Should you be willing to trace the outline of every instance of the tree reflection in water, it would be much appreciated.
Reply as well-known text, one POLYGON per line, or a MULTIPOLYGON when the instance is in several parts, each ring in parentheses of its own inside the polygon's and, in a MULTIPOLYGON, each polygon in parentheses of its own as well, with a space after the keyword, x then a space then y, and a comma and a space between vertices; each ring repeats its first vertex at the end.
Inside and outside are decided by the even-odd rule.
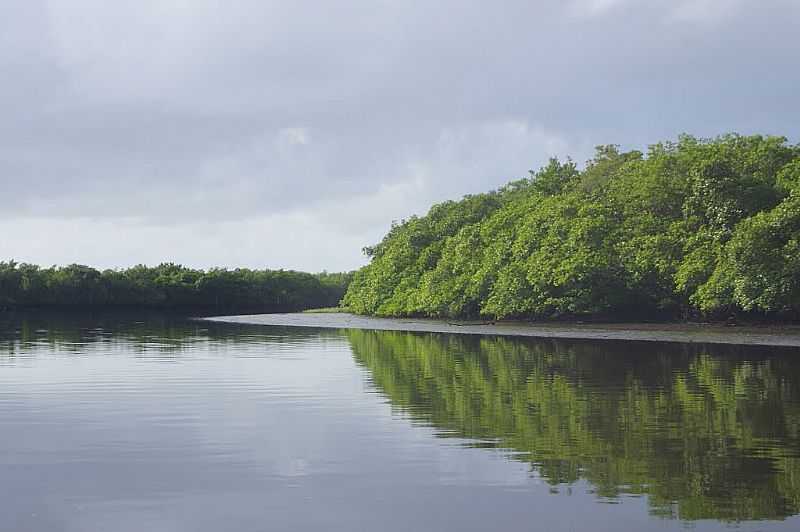
POLYGON ((375 386, 410 417, 438 428, 441 435, 469 438, 482 447, 488 445, 513 451, 513 457, 530 462, 532 470, 554 486, 568 485, 582 478, 591 483, 600 497, 614 499, 625 494, 647 494, 653 514, 672 518, 738 520, 783 518, 800 512, 800 361, 795 350, 628 342, 579 342, 380 331, 347 330, 356 361, 368 369, 375 386))

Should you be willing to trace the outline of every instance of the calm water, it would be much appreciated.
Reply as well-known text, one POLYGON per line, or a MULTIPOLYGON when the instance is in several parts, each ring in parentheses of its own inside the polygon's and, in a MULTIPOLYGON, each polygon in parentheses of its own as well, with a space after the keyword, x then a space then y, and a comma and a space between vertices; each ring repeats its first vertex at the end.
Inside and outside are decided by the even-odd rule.
POLYGON ((800 493, 800 350, 787 348, 747 348, 525 339, 389 331, 331 330, 219 324, 153 317, 0 319, 0 530, 41 531, 482 530, 800 530, 800 493))

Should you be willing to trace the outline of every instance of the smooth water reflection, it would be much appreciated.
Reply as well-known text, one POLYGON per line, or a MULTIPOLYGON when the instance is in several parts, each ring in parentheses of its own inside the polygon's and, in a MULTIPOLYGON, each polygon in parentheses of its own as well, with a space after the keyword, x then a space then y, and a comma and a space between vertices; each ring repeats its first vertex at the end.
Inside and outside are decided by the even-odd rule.
POLYGON ((675 344, 544 341, 422 333, 324 330, 230 325, 152 317, 64 317, 13 319, 0 324, 0 530, 427 530, 620 530, 699 529, 796 530, 800 508, 800 359, 796 350, 685 347, 675 344))

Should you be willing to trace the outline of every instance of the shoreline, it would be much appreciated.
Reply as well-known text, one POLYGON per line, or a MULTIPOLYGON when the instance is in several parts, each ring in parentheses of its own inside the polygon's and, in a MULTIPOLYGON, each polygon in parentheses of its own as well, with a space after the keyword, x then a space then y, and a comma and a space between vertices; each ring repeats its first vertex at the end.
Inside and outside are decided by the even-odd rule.
POLYGON ((800 347, 800 326, 793 325, 777 326, 729 326, 712 324, 672 323, 562 323, 498 322, 477 324, 473 322, 448 321, 420 318, 383 318, 363 316, 346 313, 289 313, 204 317, 199 319, 205 321, 274 326, 341 329, 355 329, 508 336, 543 338, 640 341, 800 347))

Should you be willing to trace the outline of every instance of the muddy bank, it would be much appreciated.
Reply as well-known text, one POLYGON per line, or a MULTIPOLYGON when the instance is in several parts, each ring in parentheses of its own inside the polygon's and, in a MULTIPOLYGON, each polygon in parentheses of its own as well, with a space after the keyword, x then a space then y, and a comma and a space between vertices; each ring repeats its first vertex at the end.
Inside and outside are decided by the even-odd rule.
POLYGON ((781 346, 800 346, 800 326, 728 326, 709 324, 643 324, 639 323, 623 324, 568 324, 512 322, 462 322, 421 319, 391 319, 360 316, 344 313, 327 314, 293 313, 289 314, 267 314, 213 317, 203 319, 222 322, 284 326, 347 329, 362 329, 408 331, 560 338, 681 342, 781 346))

